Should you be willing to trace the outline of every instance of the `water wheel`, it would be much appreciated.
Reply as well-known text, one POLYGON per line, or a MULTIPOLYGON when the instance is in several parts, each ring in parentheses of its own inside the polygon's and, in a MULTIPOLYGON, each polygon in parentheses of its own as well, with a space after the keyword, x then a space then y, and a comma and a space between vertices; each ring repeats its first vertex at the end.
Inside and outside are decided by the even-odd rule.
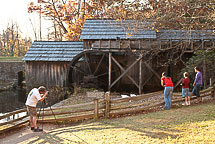
MULTIPOLYGON (((69 74, 69 82, 72 84, 76 84, 76 86, 79 86, 83 88, 96 88, 96 89, 100 88, 106 90, 108 90, 108 73, 109 67, 108 54, 110 53, 106 52, 93 50, 86 50, 88 51, 83 51, 83 52, 75 56, 69 65, 70 69, 69 74)), ((112 65, 112 70, 111 74, 113 77, 120 74, 118 73, 120 72, 118 67, 114 65, 112 65)))

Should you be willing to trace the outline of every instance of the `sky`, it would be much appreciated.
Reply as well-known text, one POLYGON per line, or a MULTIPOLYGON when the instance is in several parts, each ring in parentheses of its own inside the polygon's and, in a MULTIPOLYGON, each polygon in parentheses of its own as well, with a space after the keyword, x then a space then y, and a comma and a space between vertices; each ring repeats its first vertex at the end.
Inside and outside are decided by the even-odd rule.
MULTIPOLYGON (((33 28, 34 27, 36 28, 38 32, 37 32, 39 35, 39 14, 37 13, 29 14, 27 11, 27 7, 30 2, 37 2, 37 0, 1 0, 0 5, 0 32, 1 34, 2 30, 7 28, 8 23, 17 23, 20 28, 20 30, 22 33, 23 37, 31 37, 33 41, 34 40, 36 39, 34 35, 33 28), (31 19, 32 23, 31 25, 31 23, 29 19, 31 19)), ((47 21, 43 19, 42 22, 42 39, 45 39, 46 36, 48 31, 47 32, 47 27, 49 27, 50 23, 46 22, 47 21)))

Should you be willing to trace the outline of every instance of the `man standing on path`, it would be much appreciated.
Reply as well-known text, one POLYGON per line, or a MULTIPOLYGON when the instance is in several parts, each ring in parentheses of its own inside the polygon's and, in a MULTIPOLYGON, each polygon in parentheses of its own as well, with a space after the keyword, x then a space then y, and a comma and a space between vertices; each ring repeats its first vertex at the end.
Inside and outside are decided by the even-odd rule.
POLYGON ((29 122, 30 121, 31 130, 35 131, 33 132, 39 132, 43 130, 38 128, 40 127, 37 127, 37 113, 36 106, 38 101, 41 101, 42 102, 48 94, 48 92, 44 86, 40 86, 37 90, 37 88, 33 88, 28 95, 27 99, 25 105, 26 103, 27 110, 30 116, 29 122))
POLYGON ((202 102, 202 98, 200 96, 200 89, 203 83, 202 82, 202 74, 199 69, 200 68, 196 67, 194 69, 196 73, 195 79, 193 84, 194 88, 193 88, 192 92, 197 98, 197 102, 195 103, 199 103, 202 102))

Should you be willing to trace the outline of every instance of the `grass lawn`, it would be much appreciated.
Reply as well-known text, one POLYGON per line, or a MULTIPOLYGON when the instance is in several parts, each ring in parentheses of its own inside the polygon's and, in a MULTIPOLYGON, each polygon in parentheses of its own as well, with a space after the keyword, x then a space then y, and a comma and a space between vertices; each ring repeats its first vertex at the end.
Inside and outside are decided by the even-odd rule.
POLYGON ((21 62, 23 57, 4 57, 0 56, 0 62, 7 62, 16 61, 21 62))
POLYGON ((71 143, 78 144, 76 143, 101 144, 143 144, 160 143, 164 144, 173 143, 211 143, 215 143, 215 100, 211 100, 213 101, 201 104, 197 104, 189 106, 190 107, 185 106, 180 108, 164 111, 160 111, 152 113, 144 114, 139 114, 135 116, 117 118, 104 120, 104 119, 97 121, 93 121, 73 126, 69 126, 57 129, 43 134, 38 137, 34 137, 23 142, 24 143, 66 143, 71 143))

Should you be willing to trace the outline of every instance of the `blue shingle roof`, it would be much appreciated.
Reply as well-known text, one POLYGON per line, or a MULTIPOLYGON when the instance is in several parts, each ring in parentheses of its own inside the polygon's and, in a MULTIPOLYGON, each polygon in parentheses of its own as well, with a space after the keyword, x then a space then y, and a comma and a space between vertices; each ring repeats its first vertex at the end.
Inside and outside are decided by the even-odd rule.
POLYGON ((83 42, 71 41, 58 41, 60 42, 52 41, 35 41, 31 46, 22 60, 25 61, 71 61, 75 56, 83 51, 83 42))
POLYGON ((159 30, 161 31, 157 33, 157 38, 163 40, 161 39, 166 40, 195 40, 212 39, 215 39, 215 32, 214 34, 213 30, 159 30))
POLYGON ((156 37, 156 33, 154 30, 150 30, 149 27, 152 27, 152 23, 138 22, 137 22, 133 20, 125 20, 121 21, 111 20, 86 20, 82 31, 80 39, 86 40, 89 39, 134 39, 155 39, 156 37))

